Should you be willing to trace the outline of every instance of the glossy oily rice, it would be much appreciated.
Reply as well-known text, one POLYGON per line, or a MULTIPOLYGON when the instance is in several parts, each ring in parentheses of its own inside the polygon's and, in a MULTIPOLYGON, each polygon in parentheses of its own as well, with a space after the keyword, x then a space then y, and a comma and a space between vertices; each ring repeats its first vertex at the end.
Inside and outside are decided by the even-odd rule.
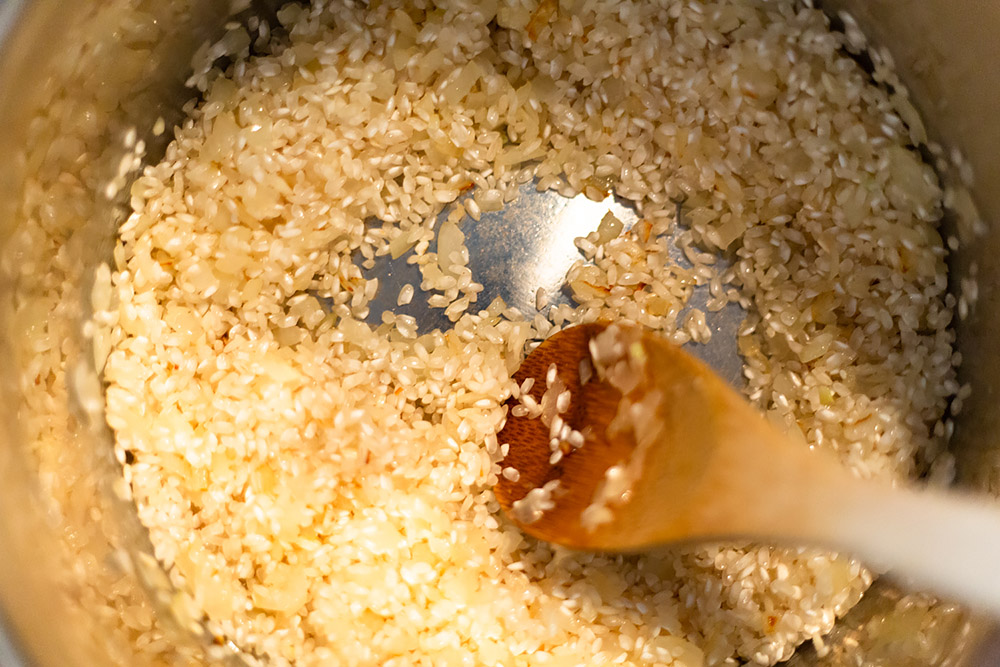
POLYGON ((848 56, 822 13, 787 1, 664 2, 592 0, 408 3, 387 0, 363 7, 339 1, 281 8, 273 26, 256 19, 207 49, 190 82, 202 91, 164 157, 131 186, 133 215, 122 225, 97 349, 111 349, 105 364, 107 411, 128 487, 161 561, 187 610, 220 637, 271 664, 679 665, 772 664, 788 657, 801 642, 822 637, 857 602, 873 578, 860 562, 823 551, 742 544, 706 545, 626 557, 575 553, 526 538, 502 515, 493 494, 506 444, 496 441, 509 397, 521 395, 510 375, 534 342, 569 324, 607 318, 637 322, 681 343, 709 339, 713 312, 736 300, 748 311, 739 335, 749 399, 806 445, 834 450, 856 474, 905 482, 929 471, 939 481, 949 477, 947 402, 958 390, 942 240, 937 231, 943 192, 887 94, 848 56), (531 178, 543 189, 601 199, 611 192, 634 203, 641 220, 628 231, 612 216, 578 244, 582 256, 566 278, 577 304, 548 306, 532 321, 499 302, 481 304, 462 230, 508 202, 531 178), (424 280, 391 298, 426 300, 455 323, 448 332, 420 333, 412 317, 387 313, 377 327, 364 321, 380 285, 365 272, 378 255, 401 257, 410 250, 424 280), (672 260, 665 235, 676 225, 677 201, 682 201, 686 269, 672 260), (711 291, 706 309, 684 309, 699 283, 711 291))

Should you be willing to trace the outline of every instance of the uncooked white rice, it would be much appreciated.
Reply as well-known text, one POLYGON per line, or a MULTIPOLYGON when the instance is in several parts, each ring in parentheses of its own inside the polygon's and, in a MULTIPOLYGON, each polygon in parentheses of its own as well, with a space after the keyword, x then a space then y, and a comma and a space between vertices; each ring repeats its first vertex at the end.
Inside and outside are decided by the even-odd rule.
MULTIPOLYGON (((709 339, 711 312, 734 300, 749 310, 739 338, 750 399, 804 444, 830 448, 858 474, 905 482, 931 467, 946 471, 947 400, 958 392, 939 220, 943 194, 933 173, 907 145, 911 109, 870 83, 821 14, 786 1, 653 2, 509 0, 428 7, 389 0, 365 9, 336 1, 283 7, 260 56, 249 57, 245 29, 234 25, 190 79, 203 92, 164 158, 136 181, 115 257, 106 380, 107 414, 137 509, 164 567, 213 632, 276 664, 732 664, 735 659, 773 665, 810 637, 817 642, 866 590, 872 574, 846 555, 754 545, 710 545, 626 557, 572 553, 527 539, 503 517, 492 494, 508 444, 495 441, 510 396, 531 397, 510 378, 532 341, 570 324, 606 318, 637 322, 679 343, 709 339), (475 306, 479 292, 461 227, 504 206, 529 179, 567 195, 618 196, 634 203, 642 219, 628 231, 613 215, 577 243, 583 255, 566 278, 578 306, 554 306, 539 327, 499 301, 475 306), (431 306, 444 309, 454 329, 420 335, 412 318, 390 315, 375 329, 364 322, 378 286, 361 271, 381 255, 401 256, 411 249, 431 306), (678 235, 689 269, 673 262, 666 241, 681 199, 687 228, 678 235), (709 313, 687 309, 694 288, 712 284, 709 313), (223 73, 210 60, 226 54, 235 62, 223 73), (717 252, 733 256, 732 268, 716 267, 717 252), (473 187, 463 207, 451 204, 473 187)), ((555 502, 551 487, 525 503, 529 515, 555 502)), ((875 63, 877 81, 890 78, 892 62, 882 54, 875 63)), ((540 409, 558 419, 561 389, 540 409)))
POLYGON ((402 306, 410 303, 414 295, 414 288, 412 284, 405 284, 400 291, 397 300, 397 305, 402 306))

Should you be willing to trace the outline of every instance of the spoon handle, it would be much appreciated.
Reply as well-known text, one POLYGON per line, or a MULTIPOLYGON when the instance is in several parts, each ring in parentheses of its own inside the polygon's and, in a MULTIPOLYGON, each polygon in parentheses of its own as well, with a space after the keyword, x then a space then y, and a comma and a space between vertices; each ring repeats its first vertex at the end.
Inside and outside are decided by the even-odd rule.
MULTIPOLYGON (((930 489, 914 490, 855 478, 824 452, 809 452, 762 419, 739 397, 715 378, 701 374, 698 382, 678 389, 661 382, 662 390, 673 398, 672 408, 691 420, 671 415, 669 437, 676 442, 700 442, 692 460, 702 461, 703 474, 666 474, 675 489, 687 480, 695 480, 691 495, 697 499, 686 513, 693 521, 684 528, 690 535, 750 535, 780 542, 823 545, 859 556, 877 570, 883 570, 895 577, 913 580, 914 589, 924 588, 1000 617, 1000 505, 957 493, 930 489)), ((662 475, 678 462, 678 454, 663 446, 650 455, 650 468, 662 475)), ((673 524, 661 512, 646 515, 649 525, 673 524)), ((683 533, 674 525, 668 525, 660 537, 675 537, 683 533)))
POLYGON ((914 581, 914 588, 924 588, 1000 617, 1000 508, 973 498, 951 493, 884 488, 871 483, 857 482, 855 488, 844 490, 841 503, 821 509, 827 516, 818 516, 817 520, 826 522, 820 532, 828 532, 825 541, 859 555, 876 569, 884 569, 890 576, 914 581))
MULTIPOLYGON (((855 478, 823 452, 810 452, 779 434, 762 421, 754 422, 743 416, 744 431, 730 436, 719 448, 729 463, 728 470, 721 465, 714 466, 715 474, 724 474, 730 488, 747 485, 739 496, 757 499, 756 507, 730 511, 751 534, 782 541, 821 545, 856 555, 874 569, 903 580, 913 580, 912 590, 925 589, 1000 617, 1000 505, 985 498, 935 489, 892 488, 889 484, 855 478), (770 466, 753 468, 755 462, 748 454, 770 461, 770 466), (752 476, 740 475, 738 471, 754 468, 759 474, 752 476)), ((738 415, 741 409, 732 407, 726 415, 738 415)))

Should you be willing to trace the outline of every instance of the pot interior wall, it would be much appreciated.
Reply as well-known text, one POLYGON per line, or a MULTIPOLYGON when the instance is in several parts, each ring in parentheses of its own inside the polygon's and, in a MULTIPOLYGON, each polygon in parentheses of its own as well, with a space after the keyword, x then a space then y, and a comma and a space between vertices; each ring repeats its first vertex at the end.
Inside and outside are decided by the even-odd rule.
MULTIPOLYGON (((952 445, 957 457, 960 483, 1000 493, 1000 481, 997 477, 1000 412, 995 409, 1000 361, 990 336, 1000 325, 999 295, 1000 267, 995 260, 1000 250, 1000 234, 993 223, 1000 215, 1000 191, 993 185, 1000 182, 1000 127, 994 127, 995 112, 1000 106, 1000 45, 995 36, 1000 24, 1000 5, 966 0, 953 1, 830 0, 822 5, 833 16, 844 10, 854 17, 871 42, 889 50, 931 137, 964 156, 974 176, 972 192, 982 220, 990 223, 984 235, 968 238, 950 258, 954 293, 961 290, 961 277, 977 277, 979 299, 967 318, 957 321, 958 345, 965 359, 960 375, 975 388, 958 418, 952 445)), ((950 227, 944 233, 962 235, 966 230, 950 227)), ((957 173, 945 173, 944 179, 961 180, 957 173)))

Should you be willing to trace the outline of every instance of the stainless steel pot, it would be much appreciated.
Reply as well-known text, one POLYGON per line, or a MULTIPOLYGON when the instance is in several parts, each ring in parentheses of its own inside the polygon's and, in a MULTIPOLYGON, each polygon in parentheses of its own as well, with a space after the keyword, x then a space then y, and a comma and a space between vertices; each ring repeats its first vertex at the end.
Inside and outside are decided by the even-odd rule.
MULTIPOLYGON (((136 664, 129 647, 137 641, 160 641, 179 664, 234 659, 231 652, 185 616, 151 557, 144 533, 126 503, 118 499, 109 436, 91 392, 94 378, 86 373, 88 348, 81 324, 87 316, 90 275, 98 260, 106 257, 123 201, 107 192, 131 151, 128 128, 152 128, 158 116, 170 123, 180 117, 180 104, 191 95, 183 86, 192 55, 203 41, 219 34, 234 11, 273 12, 274 1, 224 3, 193 0, 95 0, 73 4, 50 0, 0 0, 0 237, 0 624, 0 665, 136 664), (66 419, 39 422, 40 402, 59 401, 67 406, 66 419), (156 615, 162 628, 158 640, 146 632, 156 615), (42 297, 59 293, 58 303, 42 297)), ((973 0, 832 0, 823 6, 834 18, 848 10, 872 42, 891 54, 934 140, 964 155, 942 177, 959 183, 968 167, 975 174, 972 197, 984 222, 1000 220, 1000 90, 1000 4, 973 0)), ((964 202, 965 224, 954 233, 970 237, 951 258, 954 292, 962 290, 962 278, 976 277, 980 298, 968 317, 958 323, 963 379, 975 388, 956 424, 954 441, 960 484, 1000 494, 1000 412, 994 405, 1000 386, 1000 358, 990 337, 1000 323, 1000 229, 989 223, 981 237, 968 233, 970 207, 964 202)), ((933 621, 902 637, 892 619, 900 592, 880 583, 840 625, 824 658, 804 649, 792 660, 796 664, 849 665, 1000 665, 999 653, 991 644, 990 624, 952 605, 937 603, 933 621)), ((135 138, 145 142, 147 159, 156 160, 166 140, 151 133, 135 138)))

